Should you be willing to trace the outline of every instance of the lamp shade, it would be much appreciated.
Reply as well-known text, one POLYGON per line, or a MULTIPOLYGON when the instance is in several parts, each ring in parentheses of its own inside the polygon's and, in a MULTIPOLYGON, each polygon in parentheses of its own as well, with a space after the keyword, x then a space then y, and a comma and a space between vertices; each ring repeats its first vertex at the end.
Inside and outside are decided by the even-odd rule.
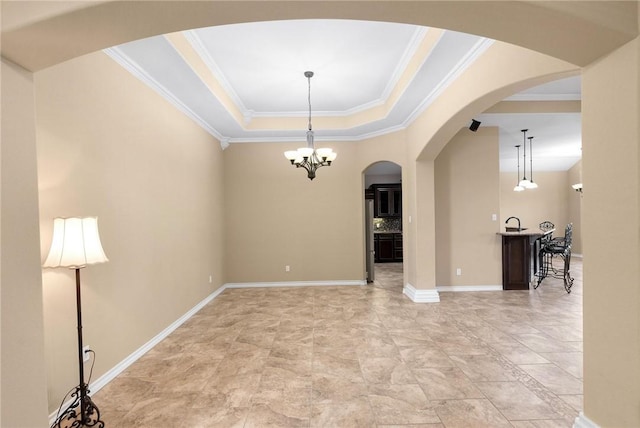
POLYGON ((55 218, 54 223, 52 243, 47 257, 43 265, 46 268, 64 267, 69 268, 81 268, 87 265, 102 263, 108 261, 101 244, 97 222, 97 217, 87 217, 83 218, 55 218))

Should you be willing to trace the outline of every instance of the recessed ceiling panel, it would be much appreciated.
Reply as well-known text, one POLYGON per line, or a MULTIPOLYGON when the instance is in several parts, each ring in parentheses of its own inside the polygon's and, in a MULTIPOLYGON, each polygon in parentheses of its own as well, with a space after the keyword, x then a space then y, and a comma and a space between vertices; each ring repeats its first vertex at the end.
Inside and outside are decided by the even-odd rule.
POLYGON ((316 74, 311 80, 313 110, 317 112, 342 112, 382 100, 388 85, 405 66, 414 40, 422 32, 419 26, 377 22, 338 20, 293 20, 291 21, 263 22, 205 28, 193 31, 213 61, 219 78, 232 88, 244 107, 258 114, 264 113, 303 112, 307 109, 307 80, 303 74, 308 69, 316 74))

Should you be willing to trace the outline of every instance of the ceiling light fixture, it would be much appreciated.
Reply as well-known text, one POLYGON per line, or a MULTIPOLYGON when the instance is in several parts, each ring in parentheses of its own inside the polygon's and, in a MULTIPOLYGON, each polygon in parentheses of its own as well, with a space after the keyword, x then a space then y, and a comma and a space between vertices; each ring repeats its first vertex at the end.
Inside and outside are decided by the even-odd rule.
POLYGON ((522 180, 518 183, 518 185, 524 188, 529 188, 529 187, 531 183, 526 177, 526 133, 529 129, 524 129, 520 131, 523 132, 523 145, 524 143, 523 152, 523 156, 524 160, 523 165, 523 176, 522 180))
POLYGON ((531 177, 529 186, 527 187, 530 189, 534 189, 538 188, 538 184, 533 181, 533 175, 532 158, 533 160, 532 151, 532 141, 534 137, 530 136, 529 138, 528 136, 529 141, 530 153, 530 177, 531 177))
MULTIPOLYGON (((517 179, 519 179, 520 170, 520 166, 519 159, 520 159, 519 155, 520 145, 516 145, 515 147, 517 148, 517 164, 518 166, 517 179)), ((517 192, 520 192, 526 190, 518 182, 516 186, 515 186, 513 190, 517 192)))
POLYGON ((307 147, 299 148, 294 151, 286 151, 283 155, 297 168, 303 167, 307 172, 307 177, 311 180, 315 179, 317 169, 324 166, 330 166, 333 160, 337 157, 337 153, 333 152, 331 148, 320 148, 316 150, 314 146, 314 133, 311 122, 311 88, 310 81, 314 74, 312 71, 305 71, 304 75, 308 80, 308 99, 309 111, 307 137, 307 147))

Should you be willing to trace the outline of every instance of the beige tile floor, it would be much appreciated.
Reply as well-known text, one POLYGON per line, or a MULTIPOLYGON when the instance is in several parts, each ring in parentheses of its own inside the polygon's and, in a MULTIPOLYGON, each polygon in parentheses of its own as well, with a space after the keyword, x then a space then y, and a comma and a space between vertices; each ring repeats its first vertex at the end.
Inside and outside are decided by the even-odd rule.
POLYGON ((376 283, 366 286, 242 289, 228 289, 94 396, 107 427, 446 427, 504 427, 533 428, 570 427, 582 406, 582 267, 580 261, 573 261, 574 291, 567 295, 559 280, 547 279, 536 291, 514 291, 443 293, 439 304, 415 304, 402 294, 402 264, 376 264, 376 283))

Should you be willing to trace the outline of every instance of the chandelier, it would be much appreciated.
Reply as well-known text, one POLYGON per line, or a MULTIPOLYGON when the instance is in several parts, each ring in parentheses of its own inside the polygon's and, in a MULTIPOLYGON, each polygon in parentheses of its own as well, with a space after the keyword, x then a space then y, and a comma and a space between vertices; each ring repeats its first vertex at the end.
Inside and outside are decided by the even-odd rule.
POLYGON ((333 160, 337 157, 337 153, 333 152, 331 148, 323 148, 315 149, 314 144, 314 133, 311 122, 311 88, 310 81, 314 74, 312 71, 305 71, 304 75, 308 80, 308 99, 309 111, 307 137, 307 147, 298 148, 297 150, 284 152, 284 156, 297 168, 303 167, 307 172, 307 176, 311 180, 315 179, 317 169, 324 166, 330 166, 333 160))

